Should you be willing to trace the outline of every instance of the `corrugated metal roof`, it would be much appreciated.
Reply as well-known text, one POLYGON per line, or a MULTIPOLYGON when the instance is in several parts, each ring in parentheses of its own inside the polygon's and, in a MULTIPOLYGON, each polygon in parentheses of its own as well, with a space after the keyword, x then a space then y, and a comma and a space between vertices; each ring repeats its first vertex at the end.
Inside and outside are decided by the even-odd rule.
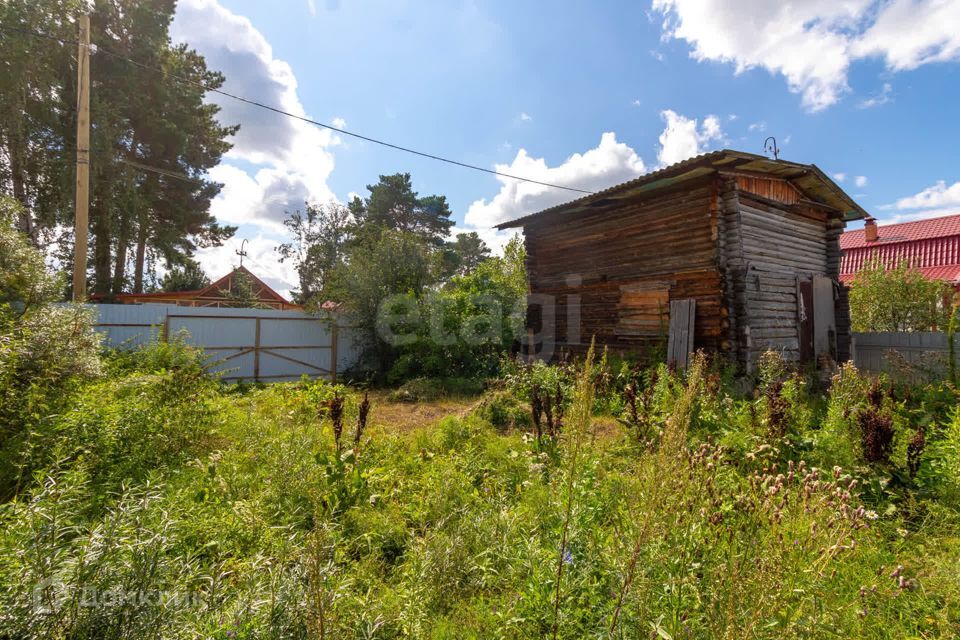
POLYGON ((763 156, 734 150, 720 150, 694 157, 593 194, 497 225, 498 230, 522 226, 535 217, 562 212, 574 212, 607 203, 612 199, 622 199, 639 193, 657 190, 722 170, 735 170, 757 173, 788 180, 812 200, 841 211, 847 220, 860 219, 868 214, 831 179, 815 165, 800 164, 782 160, 773 160, 763 156))
MULTIPOLYGON (((842 234, 840 240, 841 248, 848 249, 871 246, 883 243, 909 242, 955 235, 960 235, 960 214, 910 222, 878 226, 878 241, 868 243, 865 239, 865 233, 863 229, 848 231, 842 234)), ((960 263, 960 257, 956 260, 960 263)))
MULTIPOLYGON (((927 278, 941 280, 960 285, 960 264, 949 265, 925 267, 919 267, 915 269, 919 271, 927 278)), ((851 282, 855 277, 857 273, 844 273, 839 276, 840 281, 846 283, 851 282)))

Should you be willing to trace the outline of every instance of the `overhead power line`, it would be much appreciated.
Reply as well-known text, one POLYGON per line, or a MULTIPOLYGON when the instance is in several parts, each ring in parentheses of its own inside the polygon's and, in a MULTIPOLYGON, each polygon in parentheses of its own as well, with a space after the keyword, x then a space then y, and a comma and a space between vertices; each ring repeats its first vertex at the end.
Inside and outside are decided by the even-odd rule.
MULTIPOLYGON (((121 157, 116 156, 113 150, 104 148, 90 147, 88 151, 105 159, 105 161, 121 163, 145 172, 153 173, 172 178, 204 186, 212 183, 206 180, 188 175, 188 174, 169 169, 162 168, 121 157), (110 154, 111 157, 104 157, 106 154, 110 154)), ((46 153, 60 153, 67 154, 76 153, 77 148, 73 146, 67 146, 57 149, 46 149, 46 153)))
MULTIPOLYGON (((144 63, 95 45, 90 45, 94 52, 116 58, 142 69, 170 77, 180 82, 193 85, 211 93, 215 93, 242 103, 259 108, 341 134, 396 150, 441 162, 501 177, 552 188, 589 195, 596 192, 547 182, 490 169, 410 148, 329 125, 279 108, 262 102, 216 88, 194 79, 184 77, 144 63)), ((6 27, 0 27, 0 30, 12 31, 65 44, 78 44, 77 42, 25 29, 6 27)))

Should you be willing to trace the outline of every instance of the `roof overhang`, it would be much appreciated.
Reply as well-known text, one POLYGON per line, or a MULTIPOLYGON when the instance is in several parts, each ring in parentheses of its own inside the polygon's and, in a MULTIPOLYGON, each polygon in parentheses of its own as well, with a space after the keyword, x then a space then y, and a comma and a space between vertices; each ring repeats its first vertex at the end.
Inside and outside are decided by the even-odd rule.
POLYGON ((567 214, 587 211, 600 207, 606 207, 619 200, 627 200, 642 194, 657 192, 717 173, 734 170, 786 180, 806 195, 812 204, 817 204, 840 212, 846 221, 864 218, 868 214, 841 188, 815 165, 800 164, 783 160, 775 160, 762 156, 734 150, 720 150, 695 157, 590 195, 497 225, 497 230, 524 226, 535 219, 561 213, 567 214))

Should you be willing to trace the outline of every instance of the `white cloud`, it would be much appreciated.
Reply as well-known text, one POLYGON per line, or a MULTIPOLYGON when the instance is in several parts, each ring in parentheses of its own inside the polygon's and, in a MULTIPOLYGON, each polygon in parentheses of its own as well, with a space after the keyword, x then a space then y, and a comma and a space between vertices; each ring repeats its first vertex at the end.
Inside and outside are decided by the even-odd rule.
POLYGON ((331 124, 338 129, 346 129, 346 122, 344 118, 340 117, 336 117, 332 119, 331 124))
POLYGON ((683 39, 692 47, 691 56, 699 61, 715 61, 735 64, 736 74, 759 67, 784 77, 791 92, 801 94, 804 107, 816 112, 835 103, 849 91, 848 72, 852 61, 870 57, 882 57, 889 71, 903 71, 934 62, 953 61, 960 58, 960 2, 954 0, 783 0, 653 0, 652 8, 664 17, 664 39, 683 39))
MULTIPOLYGON (((617 140, 613 132, 603 133, 598 146, 583 153, 575 153, 558 166, 550 167, 543 158, 532 158, 525 149, 520 149, 511 164, 496 164, 496 170, 554 184, 590 191, 598 191, 641 175, 647 170, 642 160, 631 147, 617 140)), ((499 250, 514 232, 497 232, 492 226, 583 196, 577 193, 498 176, 501 186, 499 193, 489 200, 485 198, 473 202, 466 213, 464 227, 456 229, 455 233, 475 231, 495 250, 499 250)))
POLYGON ((842 182, 846 180, 847 174, 842 172, 838 172, 833 174, 833 178, 838 182, 842 182))
POLYGON ((877 18, 862 36, 853 43, 853 52, 857 57, 882 56, 888 69, 895 71, 911 70, 928 63, 951 61, 956 61, 960 56, 960 3, 955 0, 893 0, 879 8, 877 18))
POLYGON ((702 153, 711 142, 721 140, 723 136, 718 117, 711 115, 707 116, 699 126, 696 119, 688 118, 671 110, 663 110, 660 115, 666 124, 665 128, 659 137, 661 148, 658 154, 658 159, 661 166, 667 166, 702 153))
POLYGON ((765 132, 767 128, 767 124, 766 121, 760 121, 758 122, 752 123, 748 125, 748 131, 753 132, 765 132))
POLYGON ((665 55, 661 52, 654 49, 651 49, 649 52, 651 56, 659 62, 663 62, 665 59, 665 55))
POLYGON ((860 101, 858 105, 859 108, 864 109, 880 106, 889 102, 892 100, 892 87, 891 83, 884 83, 882 86, 881 91, 875 95, 860 101))
POLYGON ((895 204, 896 209, 902 210, 909 209, 926 209, 948 207, 960 207, 960 180, 948 187, 942 180, 912 196, 898 199, 895 204))
POLYGON ((631 103, 632 106, 636 106, 638 107, 642 105, 642 103, 640 99, 634 99, 631 103))
MULTIPOLYGON (((334 166, 334 158, 329 149, 339 143, 338 137, 331 131, 216 95, 209 97, 223 108, 217 118, 225 124, 240 124, 241 128, 232 141, 234 146, 225 156, 225 162, 211 172, 211 176, 225 184, 223 192, 212 205, 223 220, 241 220, 270 227, 283 217, 284 210, 301 207, 305 199, 325 201, 335 198, 326 182, 334 166), (260 167, 254 177, 231 164, 231 160, 239 160, 260 167), (245 195, 242 199, 233 195, 241 192, 245 195)), ((251 95, 270 105, 301 116, 307 115, 297 93, 297 80, 289 63, 275 58, 268 42, 247 18, 234 14, 214 0, 180 0, 172 29, 175 40, 187 43, 204 55, 210 68, 222 71, 226 78, 224 89, 244 95, 251 95)))
POLYGON ((956 182, 949 186, 942 180, 913 195, 901 198, 894 203, 881 206, 880 209, 886 211, 896 211, 897 213, 891 217, 884 217, 888 222, 897 222, 959 214, 960 210, 960 181, 956 182))
POLYGON ((857 188, 862 188, 866 187, 869 181, 866 176, 859 175, 854 178, 854 183, 857 188))
POLYGON ((316 7, 315 0, 307 0, 307 4, 308 10, 311 16, 316 16, 316 11, 317 13, 316 7))
MULTIPOLYGON (((225 186, 211 204, 211 213, 221 222, 243 226, 237 236, 224 246, 198 250, 197 258, 211 277, 215 278, 229 271, 236 258, 234 251, 245 236, 248 240, 246 266, 285 296, 298 280, 292 265, 280 263, 274 249, 287 235, 282 223, 286 212, 303 208, 305 201, 328 201, 336 198, 326 182, 335 165, 330 149, 341 142, 334 132, 212 94, 209 99, 222 107, 218 117, 223 124, 241 124, 240 129, 222 163, 208 172, 211 178, 225 186)), ((223 72, 226 79, 224 90, 255 97, 263 102, 300 116, 308 116, 297 93, 297 80, 289 63, 274 57, 272 47, 247 18, 233 13, 214 0, 180 0, 172 27, 173 38, 198 50, 206 59, 209 67, 223 72)), ((346 125, 342 118, 333 118, 332 124, 340 129, 346 125)))
POLYGON ((521 112, 518 117, 521 121, 525 122, 529 122, 533 120, 532 116, 531 116, 525 112, 521 112))

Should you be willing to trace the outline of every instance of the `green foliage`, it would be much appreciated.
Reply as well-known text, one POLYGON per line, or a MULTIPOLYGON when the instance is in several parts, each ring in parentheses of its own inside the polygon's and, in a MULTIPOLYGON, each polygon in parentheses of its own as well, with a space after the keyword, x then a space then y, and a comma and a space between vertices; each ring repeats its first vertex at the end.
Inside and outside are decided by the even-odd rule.
POLYGON ((294 299, 300 303, 309 302, 322 292, 331 271, 343 262, 346 244, 350 239, 350 209, 334 202, 320 205, 307 204, 305 212, 293 212, 284 222, 293 238, 291 242, 280 245, 277 250, 281 261, 292 259, 299 275, 299 287, 294 293, 294 299))
POLYGON ((62 291, 63 285, 62 279, 48 273, 44 262, 43 255, 32 246, 28 237, 14 227, 15 222, 23 215, 23 209, 14 199, 0 195, 0 322, 9 322, 13 314, 22 314, 39 305, 56 300, 62 291))
POLYGON ((953 382, 954 386, 960 387, 960 377, 957 370, 958 354, 956 347, 956 335, 960 326, 960 302, 956 302, 952 307, 948 324, 947 329, 948 351, 947 355, 948 359, 948 365, 949 379, 953 382))
POLYGON ((850 298, 852 329, 859 332, 904 331, 924 331, 941 330, 946 327, 949 319, 951 288, 947 283, 926 278, 923 274, 902 262, 896 268, 886 269, 881 262, 874 262, 859 271, 851 285, 850 298))
POLYGON ((437 258, 418 236, 409 232, 373 229, 352 243, 346 261, 332 269, 324 286, 321 298, 342 302, 360 337, 367 366, 380 371, 385 371, 395 352, 396 335, 404 335, 404 327, 394 327, 390 316, 395 313, 394 306, 400 306, 400 316, 404 318, 408 303, 414 305, 434 281, 438 265, 437 258))
POLYGON ((443 242, 452 224, 448 204, 443 196, 420 197, 413 189, 410 174, 382 175, 378 184, 368 186, 369 196, 365 199, 355 198, 348 209, 332 204, 324 206, 308 205, 305 213, 295 212, 285 221, 295 240, 278 248, 283 259, 293 259, 301 280, 297 299, 315 307, 334 300, 356 328, 362 354, 359 370, 381 381, 395 383, 419 377, 482 377, 494 374, 501 352, 509 350, 520 336, 525 310, 526 280, 523 244, 517 236, 506 247, 504 256, 491 258, 489 250, 476 233, 459 234, 454 242, 443 242))
POLYGON ((479 415, 499 431, 517 430, 522 431, 531 431, 534 426, 530 411, 529 402, 524 402, 518 398, 511 391, 497 391, 485 398, 478 410, 479 415))
POLYGON ((453 274, 466 275, 471 273, 490 256, 489 248, 476 232, 457 234, 455 241, 446 243, 445 248, 445 270, 453 274))
POLYGON ((220 290, 221 295, 228 301, 229 306, 244 308, 266 308, 264 304, 260 302, 256 292, 253 290, 253 283, 249 276, 241 271, 236 271, 231 275, 229 288, 220 290))
POLYGON ((200 265, 194 260, 186 259, 182 265, 174 265, 164 276, 160 284, 160 290, 166 292, 191 291, 202 289, 210 285, 211 281, 207 276, 200 265))
POLYGON ((91 16, 91 43, 118 56, 92 56, 91 72, 91 116, 92 142, 90 186, 91 260, 94 290, 104 295, 115 294, 130 286, 141 292, 156 260, 179 264, 199 246, 217 245, 232 235, 236 228, 218 225, 209 212, 209 205, 222 186, 206 178, 206 170, 218 164, 237 128, 218 123, 219 106, 205 100, 206 88, 221 87, 224 76, 207 68, 203 57, 186 45, 173 43, 168 32, 177 3, 168 0, 146 3, 127 0, 99 0, 89 3, 66 0, 12 0, 0 4, 0 26, 5 28, 0 44, 0 54, 7 63, 0 72, 0 183, 25 207, 17 223, 36 242, 52 242, 62 263, 71 263, 71 236, 58 230, 60 226, 73 226, 75 119, 72 115, 77 104, 76 48, 65 44, 76 40, 76 17, 84 12, 91 16), (145 72, 118 55, 165 71, 161 74, 145 72), (61 45, 20 32, 26 30, 63 40, 61 45), (137 163, 160 169, 165 175, 139 170, 137 163), (127 272, 128 261, 134 265, 133 274, 127 272))
POLYGON ((960 582, 956 568, 956 535, 960 528, 960 419, 956 390, 948 383, 906 387, 881 386, 848 365, 837 374, 825 398, 814 393, 781 361, 765 357, 756 399, 728 393, 720 371, 699 354, 684 372, 599 361, 555 367, 504 362, 507 378, 473 410, 402 435, 375 419, 364 438, 352 438, 360 421, 362 394, 341 385, 308 380, 236 391, 203 376, 203 355, 174 340, 107 357, 104 377, 78 384, 69 407, 35 433, 17 498, 0 504, 0 636, 6 637, 489 638, 671 638, 952 637, 960 624, 960 582), (530 437, 530 402, 536 388, 560 385, 567 398, 562 428, 547 446, 530 437), (896 434, 888 461, 868 464, 863 455, 860 415, 872 408, 889 417, 896 434), (597 402, 596 394, 621 395, 636 383, 637 410, 653 436, 644 440, 597 410, 612 405, 628 411, 628 400, 597 402), (784 429, 771 429, 769 393, 783 399, 784 429), (916 454, 919 427, 924 427, 925 446, 916 454))
POLYGON ((90 482, 101 492, 114 490, 126 481, 143 479, 147 473, 173 461, 181 462, 190 452, 203 447, 215 419, 211 404, 217 383, 205 373, 202 354, 176 343, 143 348, 112 369, 115 374, 103 380, 74 389, 68 411, 34 424, 25 439, 17 441, 12 457, 16 462, 8 468, 17 474, 13 479, 4 478, 5 484, 12 480, 18 487, 33 473, 50 465, 57 467, 79 463, 87 466, 90 482))
MULTIPOLYGON (((23 456, 36 432, 45 428, 60 412, 69 408, 74 392, 82 382, 96 377, 100 371, 99 350, 101 337, 93 331, 90 312, 79 305, 56 306, 51 303, 60 287, 60 279, 46 273, 41 255, 30 243, 26 236, 13 229, 9 215, 0 217, 0 281, 4 286, 0 299, 0 499, 15 492, 22 476, 18 470, 23 464, 23 456)), ((8 215, 12 206, 5 200, 8 215)))
POLYGON ((469 274, 455 276, 446 286, 423 297, 417 302, 407 298, 409 313, 405 315, 404 338, 395 350, 396 358, 391 367, 388 380, 397 381, 416 376, 433 376, 485 377, 496 374, 502 352, 509 350, 522 333, 525 308, 525 292, 526 288, 523 247, 515 237, 508 246, 504 256, 485 259, 469 274))
POLYGON ((378 183, 366 186, 369 194, 364 200, 356 195, 348 206, 359 227, 376 227, 394 230, 415 235, 429 244, 439 246, 448 235, 453 222, 450 218, 451 212, 445 196, 435 195, 421 197, 412 187, 412 181, 410 173, 399 173, 391 175, 380 175, 378 183))

